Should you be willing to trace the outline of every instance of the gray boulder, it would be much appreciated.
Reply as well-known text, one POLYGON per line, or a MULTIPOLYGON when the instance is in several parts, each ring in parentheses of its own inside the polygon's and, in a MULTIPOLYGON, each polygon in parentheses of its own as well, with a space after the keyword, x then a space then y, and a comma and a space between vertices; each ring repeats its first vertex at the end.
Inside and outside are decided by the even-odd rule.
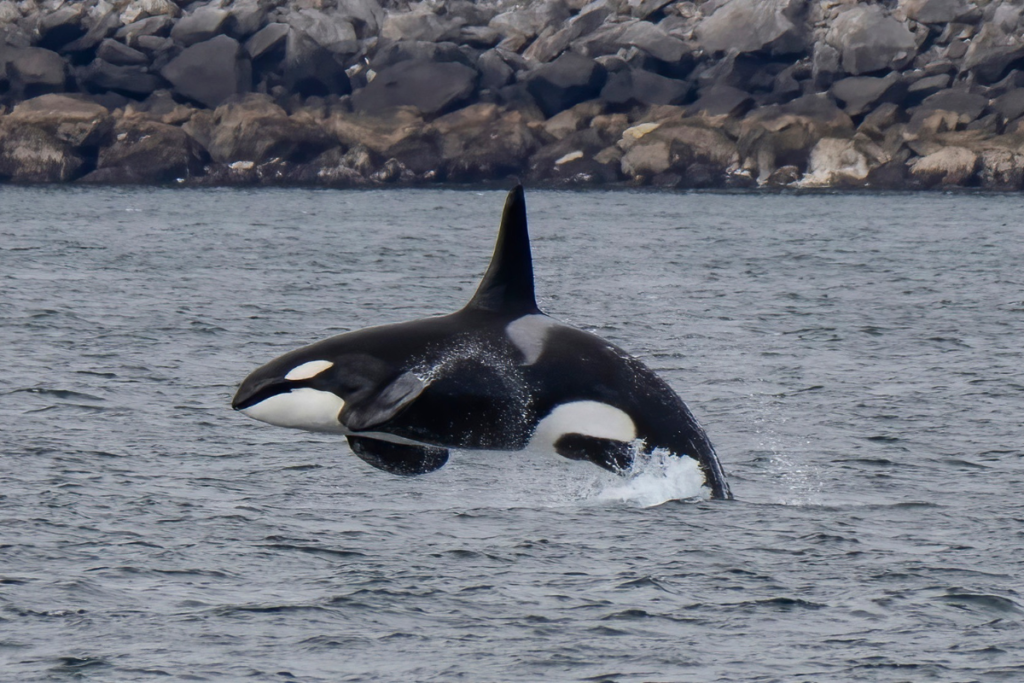
POLYGON ((83 164, 83 160, 73 152, 70 146, 50 133, 33 125, 22 125, 12 122, 5 122, 0 128, 0 178, 17 182, 34 183, 46 183, 65 182, 74 178, 83 164))
POLYGON ((45 94, 65 91, 67 75, 65 63, 62 57, 53 51, 35 47, 16 49, 13 57, 7 63, 6 69, 11 91, 17 99, 26 99, 45 94))
POLYGON ((235 0, 228 9, 229 16, 225 23, 225 31, 235 38, 240 40, 256 33, 265 24, 266 14, 266 8, 257 0, 235 0))
POLYGON ((39 35, 36 45, 47 49, 58 50, 67 44, 80 38, 86 33, 86 28, 81 24, 86 8, 85 3, 66 3, 57 10, 42 14, 39 19, 36 29, 39 35))
POLYGON ((279 23, 270 23, 255 33, 245 44, 246 49, 251 59, 255 60, 283 46, 290 30, 287 24, 279 23))
POLYGON ((107 109, 103 106, 64 95, 48 94, 19 103, 7 117, 7 121, 12 124, 33 126, 44 131, 72 148, 91 147, 98 145, 106 138, 113 126, 113 119, 107 109))
POLYGON ((412 60, 423 62, 458 62, 472 67, 471 62, 457 44, 451 42, 402 41, 386 44, 378 49, 374 57, 370 60, 369 67, 375 71, 379 72, 387 67, 400 62, 412 60))
POLYGON ((77 80, 84 89, 91 92, 113 91, 130 96, 146 96, 164 85, 163 80, 156 75, 149 73, 139 66, 124 66, 109 63, 98 57, 87 66, 76 69, 77 80))
POLYGON ((140 36, 154 36, 167 37, 174 25, 174 21, 169 15, 160 15, 144 19, 122 27, 114 33, 113 36, 132 47, 140 36))
POLYGON ((505 61, 497 50, 492 49, 482 54, 477 63, 477 67, 480 73, 480 79, 479 84, 481 89, 489 89, 495 91, 509 84, 513 79, 515 72, 505 61))
POLYGON ((112 9, 105 14, 82 36, 63 46, 62 52, 70 53, 93 49, 102 41, 115 33, 122 26, 118 10, 112 9))
POLYGON ((211 157, 215 162, 228 163, 239 161, 265 162, 275 158, 290 162, 303 163, 310 161, 336 144, 320 126, 308 118, 289 117, 285 111, 271 102, 268 96, 251 94, 241 101, 222 105, 215 113, 216 126, 212 131, 208 149, 211 157))
POLYGON ((113 145, 100 149, 96 170, 82 178, 82 182, 120 184, 170 183, 180 179, 186 179, 202 171, 202 149, 179 127, 140 118, 121 118, 113 132, 113 145))
POLYGON ((702 93, 700 98, 686 109, 689 115, 697 115, 713 117, 724 116, 734 118, 742 117, 754 104, 754 100, 750 94, 742 90, 726 85, 719 84, 710 87, 702 93))
POLYGON ((919 101, 945 89, 949 86, 951 78, 949 74, 937 74, 924 77, 911 83, 907 89, 907 95, 909 100, 913 103, 919 101))
POLYGON ((896 88, 902 82, 898 73, 891 73, 884 77, 855 76, 839 80, 832 85, 831 92, 836 99, 844 103, 844 108, 847 114, 854 116, 867 112, 896 88))
POLYGON ((1008 66, 1012 63, 1024 58, 1024 43, 1017 29, 1020 8, 1005 8, 1016 9, 1016 16, 1007 17, 1005 22, 1001 21, 984 22, 978 35, 974 37, 967 49, 962 64, 963 70, 972 72, 983 82, 992 83, 1001 79, 1008 66))
POLYGON ((696 28, 697 36, 701 45, 710 52, 723 52, 735 49, 738 53, 756 52, 767 52, 778 55, 804 52, 807 48, 807 31, 801 17, 804 7, 804 0, 726 0, 711 14, 703 19, 696 28))
POLYGON ((1024 115, 1024 88, 1017 88, 1007 92, 995 99, 992 105, 992 109, 1002 117, 1004 123, 1014 120, 1024 115))
POLYGON ((640 21, 631 25, 618 37, 621 45, 637 47, 652 57, 670 63, 679 62, 684 56, 690 54, 690 49, 683 41, 669 35, 652 23, 645 21, 640 21))
POLYGON ((96 57, 111 64, 124 66, 148 64, 150 60, 145 53, 127 46, 118 41, 109 39, 104 39, 97 50, 96 57))
POLYGON ((387 14, 380 31, 380 38, 384 40, 400 41, 423 41, 434 42, 456 38, 465 22, 462 18, 449 15, 441 16, 428 9, 419 9, 409 12, 387 14))
MULTIPOLYGON (((377 36, 385 19, 385 13, 380 4, 377 0, 337 0, 338 11, 344 14, 352 24, 360 38, 367 38, 377 36)), ((452 10, 452 2, 448 6, 450 13, 452 10)))
POLYGON ((344 15, 336 13, 330 14, 316 9, 304 9, 288 15, 288 22, 293 30, 305 35, 315 43, 329 52, 339 55, 346 55, 353 54, 359 50, 360 44, 353 25, 344 15))
POLYGON ((171 83, 178 94, 209 107, 216 107, 229 97, 249 92, 252 86, 251 63, 238 41, 222 35, 187 48, 161 70, 161 75, 171 83))
POLYGON ((908 18, 927 24, 939 24, 957 21, 972 11, 973 6, 965 0, 900 0, 899 5, 908 18))
POLYGON ((882 6, 856 4, 839 14, 833 22, 826 35, 826 41, 841 53, 842 67, 853 76, 887 69, 898 68, 910 62, 917 53, 917 43, 914 35, 905 24, 886 13, 882 6))
POLYGON ((229 11, 210 6, 202 6, 180 18, 174 25, 170 32, 170 37, 176 42, 183 46, 189 46, 206 41, 220 34, 230 15, 229 11))
POLYGON ((593 60, 574 53, 568 52, 549 64, 543 65, 528 74, 525 80, 526 87, 543 113, 548 118, 580 102, 596 98, 600 93, 607 79, 607 73, 604 67, 593 60))
POLYGON ((524 42, 533 38, 547 27, 560 25, 569 17, 570 13, 563 0, 544 0, 540 2, 527 3, 522 7, 514 9, 498 14, 490 20, 488 26, 497 31, 507 39, 513 39, 517 38, 524 42))
POLYGON ((292 28, 287 35, 285 50, 284 73, 284 84, 289 92, 305 97, 349 94, 352 89, 351 82, 339 57, 315 41, 308 34, 292 28))
POLYGON ((668 104, 675 105, 685 101, 691 89, 691 83, 669 78, 638 69, 627 69, 610 74, 600 94, 602 100, 611 104, 622 105, 632 103, 664 105, 668 104))
POLYGON ((453 62, 425 63, 409 60, 389 66, 382 71, 365 87, 355 92, 352 97, 352 105, 357 112, 376 113, 403 106, 416 107, 424 116, 433 116, 454 109, 471 95, 476 87, 478 75, 475 70, 463 64, 453 62))
POLYGON ((915 114, 934 111, 944 111, 956 114, 959 125, 965 125, 977 119, 985 109, 988 104, 988 100, 985 96, 971 93, 961 89, 949 89, 937 93, 926 98, 915 114))

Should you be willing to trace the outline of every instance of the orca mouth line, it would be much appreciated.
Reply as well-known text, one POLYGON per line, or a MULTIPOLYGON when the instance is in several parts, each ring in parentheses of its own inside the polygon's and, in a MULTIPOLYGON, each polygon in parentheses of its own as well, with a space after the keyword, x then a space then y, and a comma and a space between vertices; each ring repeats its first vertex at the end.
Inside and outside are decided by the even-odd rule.
POLYGON ((232 408, 237 411, 244 410, 260 403, 272 397, 277 395, 291 392, 297 385, 290 383, 285 383, 277 382, 262 387, 253 393, 240 400, 241 392, 235 396, 232 402, 232 408))

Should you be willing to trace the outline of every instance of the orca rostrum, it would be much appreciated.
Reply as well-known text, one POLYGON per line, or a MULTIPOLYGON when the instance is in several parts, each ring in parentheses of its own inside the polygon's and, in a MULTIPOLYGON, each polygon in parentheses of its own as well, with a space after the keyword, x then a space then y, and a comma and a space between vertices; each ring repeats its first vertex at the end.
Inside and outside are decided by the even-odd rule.
POLYGON ((396 474, 422 474, 439 469, 447 462, 450 449, 522 450, 528 447, 549 449, 571 460, 587 460, 613 472, 628 473, 637 455, 657 451, 696 460, 713 498, 732 497, 712 443, 678 395, 648 367, 616 346, 592 334, 561 323, 541 312, 536 302, 523 187, 517 186, 508 194, 493 258, 474 296, 464 308, 452 314, 345 333, 286 353, 254 371, 242 382, 231 405, 252 418, 280 426, 345 435, 354 453, 372 466, 396 474))

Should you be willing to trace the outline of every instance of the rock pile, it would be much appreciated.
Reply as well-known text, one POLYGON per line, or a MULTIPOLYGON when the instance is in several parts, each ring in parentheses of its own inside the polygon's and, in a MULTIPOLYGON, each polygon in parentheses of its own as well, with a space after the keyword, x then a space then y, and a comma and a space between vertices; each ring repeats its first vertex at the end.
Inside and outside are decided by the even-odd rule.
POLYGON ((1022 189, 1024 169, 1024 8, 1014 0, 569 0, 175 0, 0 0, 0 181, 37 182, 354 185, 384 183, 481 182, 515 176, 540 184, 636 183, 672 187, 966 187, 1022 189))

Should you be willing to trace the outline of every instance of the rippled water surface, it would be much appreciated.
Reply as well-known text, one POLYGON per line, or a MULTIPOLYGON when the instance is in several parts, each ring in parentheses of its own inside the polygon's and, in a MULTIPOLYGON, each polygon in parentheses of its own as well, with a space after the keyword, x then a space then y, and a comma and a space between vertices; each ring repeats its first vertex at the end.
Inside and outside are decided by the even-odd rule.
POLYGON ((389 476, 353 457, 343 439, 272 428, 232 412, 227 404, 238 382, 253 368, 285 350, 341 331, 455 310, 466 301, 488 261, 505 193, 437 190, 372 192, 0 188, 0 675, 3 680, 502 681, 1017 681, 1024 677, 1024 526, 1022 438, 1024 407, 1024 200, 1020 196, 866 195, 755 196, 751 195, 528 192, 539 298, 546 312, 611 339, 662 372, 703 422, 716 443, 737 501, 685 501, 687 482, 656 468, 628 481, 543 453, 457 452, 440 472, 414 479, 389 476))

